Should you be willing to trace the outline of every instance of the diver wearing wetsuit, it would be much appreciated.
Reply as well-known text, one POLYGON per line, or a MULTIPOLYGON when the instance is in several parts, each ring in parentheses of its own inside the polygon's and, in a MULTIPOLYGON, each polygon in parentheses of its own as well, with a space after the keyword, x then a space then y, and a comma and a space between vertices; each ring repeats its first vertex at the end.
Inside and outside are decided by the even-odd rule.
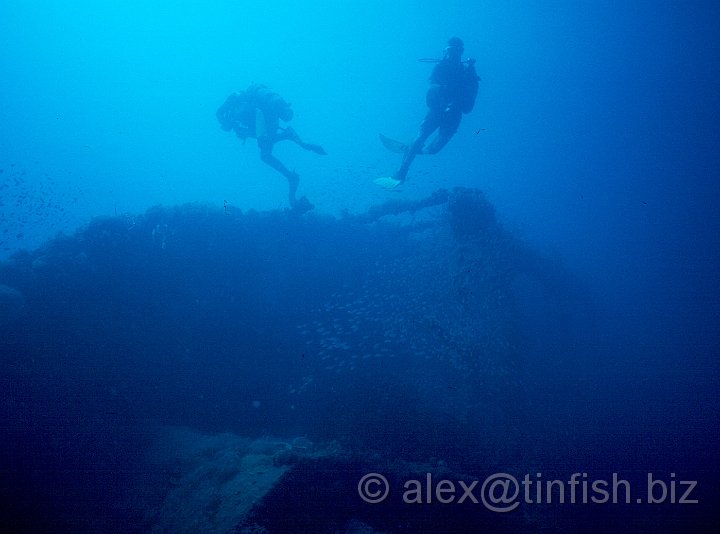
POLYGON ((405 181, 409 169, 415 157, 420 154, 435 154, 443 148, 457 131, 463 114, 472 111, 477 93, 479 79, 474 66, 476 60, 472 59, 463 62, 461 58, 464 50, 464 45, 461 39, 454 37, 449 40, 442 59, 435 66, 429 79, 430 86, 426 94, 427 113, 420 126, 420 130, 414 141, 407 147, 399 170, 393 175, 393 179, 401 183, 405 181), (429 145, 425 146, 427 140, 436 129, 438 133, 436 137, 429 145))

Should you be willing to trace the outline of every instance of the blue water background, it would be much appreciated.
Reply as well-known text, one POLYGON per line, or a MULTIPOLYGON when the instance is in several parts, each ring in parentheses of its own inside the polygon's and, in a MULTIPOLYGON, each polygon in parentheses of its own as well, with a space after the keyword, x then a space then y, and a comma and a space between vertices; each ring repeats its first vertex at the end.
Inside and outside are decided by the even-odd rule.
MULTIPOLYGON (((504 2, 496 1, 198 2, 24 2, 8 0, 0 8, 0 170, 0 253, 4 259, 21 249, 34 249, 59 232, 70 234, 94 217, 138 214, 155 205, 170 206, 199 201, 221 208, 226 202, 241 210, 285 210, 287 183, 261 163, 253 139, 244 144, 218 127, 214 112, 228 94, 255 82, 266 84, 294 104, 293 126, 306 140, 324 145, 329 155, 322 158, 291 145, 277 147, 276 155, 301 175, 300 193, 308 196, 319 214, 359 213, 390 198, 420 199, 440 188, 463 186, 483 190, 502 224, 540 253, 560 262, 584 286, 599 322, 574 350, 555 359, 552 343, 523 364, 532 382, 549 384, 545 394, 549 414, 563 409, 556 399, 564 376, 584 377, 596 408, 582 415, 584 424, 602 426, 615 417, 628 429, 646 423, 632 443, 650 451, 661 442, 657 463, 699 479, 717 458, 720 224, 717 205, 720 198, 720 6, 711 2, 504 2), (378 143, 378 133, 411 140, 425 111, 424 97, 430 66, 417 59, 440 56, 447 39, 455 34, 465 40, 465 55, 476 59, 481 81, 477 104, 448 146, 437 157, 416 159, 402 193, 389 193, 372 184, 373 177, 391 174, 400 161, 378 143), (662 437, 669 428, 676 447, 670 448, 662 437)), ((604 468, 627 464, 627 450, 615 451, 606 443, 597 451, 604 468)), ((548 324, 556 336, 562 337, 563 325, 548 324)), ((717 481, 706 478, 706 488, 717 488, 717 481)), ((208 426, 222 431, 223 421, 208 426)))

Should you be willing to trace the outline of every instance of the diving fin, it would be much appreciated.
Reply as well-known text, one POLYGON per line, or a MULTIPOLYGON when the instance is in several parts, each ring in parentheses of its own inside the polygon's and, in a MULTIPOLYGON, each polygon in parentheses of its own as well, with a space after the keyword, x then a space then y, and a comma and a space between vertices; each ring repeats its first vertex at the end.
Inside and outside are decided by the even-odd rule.
POLYGON ((402 142, 389 138, 383 134, 379 134, 380 141, 384 145, 386 149, 396 153, 405 154, 408 148, 408 145, 402 142))
POLYGON ((301 215, 313 209, 314 209, 314 205, 308 200, 306 196, 303 196, 292 204, 292 209, 295 214, 301 215))
POLYGON ((374 183, 384 188, 389 190, 393 190, 399 186, 403 182, 392 177, 379 177, 374 180, 374 183))

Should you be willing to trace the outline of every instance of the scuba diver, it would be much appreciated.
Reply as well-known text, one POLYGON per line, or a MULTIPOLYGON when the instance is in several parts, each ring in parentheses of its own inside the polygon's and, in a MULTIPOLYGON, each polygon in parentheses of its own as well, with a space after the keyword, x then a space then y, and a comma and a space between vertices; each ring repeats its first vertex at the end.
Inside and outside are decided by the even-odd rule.
POLYGON ((303 213, 310 210, 314 207, 305 196, 299 199, 295 198, 299 182, 299 176, 295 171, 291 171, 271 153, 276 142, 287 140, 292 141, 304 149, 323 155, 327 154, 321 146, 304 142, 290 126, 281 127, 279 121, 288 122, 295 116, 290 104, 277 94, 269 90, 266 86, 252 83, 250 87, 241 93, 232 93, 216 112, 216 116, 223 130, 228 131, 233 130, 244 143, 247 138, 256 138, 262 161, 285 176, 289 185, 289 202, 293 210, 303 213))
POLYGON ((426 94, 426 103, 428 111, 420 126, 419 133, 409 145, 387 138, 381 134, 380 138, 385 147, 392 151, 404 154, 400 169, 391 177, 382 177, 375 180, 377 184, 388 189, 393 189, 405 181, 410 167, 416 156, 422 154, 436 154, 443 148, 457 131, 463 114, 472 112, 477 94, 479 79, 474 67, 475 59, 461 60, 464 49, 463 41, 457 37, 449 39, 443 59, 421 59, 421 61, 437 63, 434 68, 429 79, 430 86, 426 94), (438 132, 436 137, 426 146, 426 142, 434 131, 438 132))

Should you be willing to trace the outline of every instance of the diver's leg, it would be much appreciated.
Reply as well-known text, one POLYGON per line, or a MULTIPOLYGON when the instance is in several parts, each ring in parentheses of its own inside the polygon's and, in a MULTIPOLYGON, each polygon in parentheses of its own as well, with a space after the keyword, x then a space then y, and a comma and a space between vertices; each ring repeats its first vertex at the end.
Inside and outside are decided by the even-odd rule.
POLYGON ((417 155, 423 153, 423 148, 428 138, 434 130, 438 128, 439 124, 440 115, 434 111, 430 110, 421 124, 419 133, 415 139, 408 147, 405 153, 400 167, 393 177, 401 182, 405 180, 410 167, 412 163, 417 155))
POLYGON ((421 131, 412 143, 408 147, 404 155, 400 167, 393 176, 396 180, 403 181, 405 180, 410 167, 416 156, 422 152, 425 143, 430 133, 421 131))
POLYGON ((327 153, 322 146, 315 144, 307 143, 303 142, 303 143, 299 145, 304 149, 315 153, 321 155, 327 155, 327 153))
POLYGON ((292 127, 288 126, 278 136, 279 140, 288 140, 292 141, 297 144, 302 148, 306 150, 314 152, 320 155, 327 155, 326 151, 324 150, 322 146, 315 144, 307 143, 302 140, 297 133, 292 127))
POLYGON ((428 146, 424 149, 423 154, 428 155, 432 155, 436 154, 448 143, 452 136, 452 134, 448 135, 440 132, 438 134, 428 146))
POLYGON ((289 127, 283 129, 281 128, 278 132, 275 138, 276 142, 284 141, 289 140, 298 143, 297 134, 289 127))
POLYGON ((450 110, 444 111, 436 138, 424 149, 423 154, 436 154, 446 145, 456 132, 459 126, 462 116, 461 110, 450 110))
POLYGON ((272 155, 273 142, 266 136, 258 138, 258 145, 260 149, 261 159, 262 161, 285 176, 288 181, 289 187, 289 201, 292 207, 296 202, 296 193, 299 183, 299 175, 295 172, 288 169, 282 162, 272 155))

